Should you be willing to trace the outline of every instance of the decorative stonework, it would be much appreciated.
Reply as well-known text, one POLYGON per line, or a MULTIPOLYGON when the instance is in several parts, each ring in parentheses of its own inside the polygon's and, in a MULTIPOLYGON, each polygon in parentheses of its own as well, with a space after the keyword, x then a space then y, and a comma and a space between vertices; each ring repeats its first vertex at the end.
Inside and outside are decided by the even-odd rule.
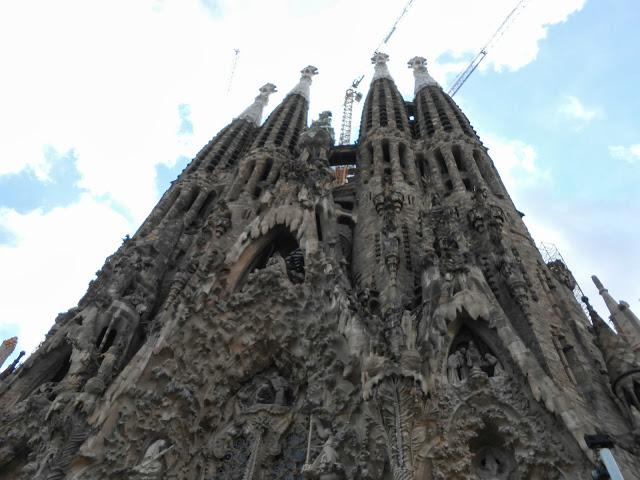
MULTIPOLYGON (((0 479, 97 480, 102 479, 331 480, 588 479, 595 458, 584 442, 584 434, 606 433, 616 441, 615 454, 627 479, 639 479, 640 363, 627 338, 635 338, 632 329, 617 335, 594 314, 590 328, 570 290, 570 272, 545 265, 510 199, 493 188, 501 183, 486 152, 457 107, 441 89, 422 88, 432 84, 422 57, 412 58, 420 100, 413 119, 389 73, 386 54, 375 53, 375 82, 364 106, 364 127, 357 145, 335 147, 329 111, 307 126, 309 86, 316 67, 304 68, 300 82, 259 128, 259 117, 273 86, 267 83, 253 105, 208 144, 170 188, 138 232, 108 258, 77 307, 59 315, 42 345, 23 364, 0 373, 0 479), (333 166, 353 162, 351 181, 337 186, 333 166), (411 122, 430 124, 434 130, 411 128, 411 122)), ((615 320, 630 328, 635 317, 625 304, 613 301, 601 287, 615 320)))

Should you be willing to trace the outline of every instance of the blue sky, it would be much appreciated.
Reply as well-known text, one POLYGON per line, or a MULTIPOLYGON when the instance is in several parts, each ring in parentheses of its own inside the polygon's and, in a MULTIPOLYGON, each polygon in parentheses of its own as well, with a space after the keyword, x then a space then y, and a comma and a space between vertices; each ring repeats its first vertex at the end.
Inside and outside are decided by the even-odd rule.
MULTIPOLYGON (((203 144, 251 102, 259 86, 269 81, 279 86, 269 108, 273 108, 296 82, 300 68, 311 63, 321 70, 312 87, 311 116, 330 108, 338 131, 344 89, 361 73, 368 74, 362 85, 367 89, 371 71, 369 57, 402 9, 406 1, 325 0, 310 4, 302 0, 201 0, 158 0, 98 2, 71 0, 52 2, 30 0, 0 5, 0 58, 7 73, 0 82, 0 292, 0 339, 19 334, 21 348, 32 351, 59 313, 75 305, 92 277, 125 234, 132 234, 162 193, 203 144), (234 47, 241 51, 233 81, 228 89, 234 47)), ((637 31, 640 9, 635 1, 533 0, 455 97, 483 139, 536 241, 555 242, 587 294, 605 315, 588 275, 596 272, 614 295, 640 311, 638 225, 640 205, 640 129, 637 122, 640 45, 637 31)), ((427 56, 433 76, 445 86, 461 71, 513 6, 516 0, 417 0, 384 50, 391 55, 390 69, 404 97, 411 100, 413 81, 405 62, 414 55, 427 56)))

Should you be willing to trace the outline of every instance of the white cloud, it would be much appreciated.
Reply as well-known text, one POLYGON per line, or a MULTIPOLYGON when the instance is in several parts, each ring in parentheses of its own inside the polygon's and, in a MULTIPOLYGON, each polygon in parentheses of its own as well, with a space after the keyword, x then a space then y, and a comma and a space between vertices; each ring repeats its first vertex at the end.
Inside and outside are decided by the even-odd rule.
POLYGON ((628 163, 633 164, 640 161, 640 143, 638 144, 634 144, 627 146, 617 145, 613 146, 609 146, 609 153, 613 158, 622 160, 628 163))
POLYGON ((538 155, 534 146, 518 139, 506 139, 490 134, 483 134, 481 136, 499 172, 500 176, 508 191, 513 195, 520 190, 547 183, 551 181, 551 171, 540 168, 537 162, 538 155))
POLYGON ((23 215, 11 209, 0 209, 0 228, 6 229, 15 241, 13 245, 0 245, 0 263, 2 270, 0 277, 0 290, 3 294, 0 310, 0 323, 19 325, 19 349, 30 352, 42 340, 45 332, 50 328, 57 313, 64 311, 75 305, 87 289, 88 283, 103 263, 105 258, 117 248, 123 235, 130 230, 130 226, 125 219, 103 204, 97 202, 85 194, 79 201, 65 208, 56 208, 44 214, 40 209, 23 215))
POLYGON ((587 123, 602 116, 600 109, 585 106, 583 102, 578 97, 568 95, 564 98, 558 109, 558 111, 563 117, 583 123, 587 123))

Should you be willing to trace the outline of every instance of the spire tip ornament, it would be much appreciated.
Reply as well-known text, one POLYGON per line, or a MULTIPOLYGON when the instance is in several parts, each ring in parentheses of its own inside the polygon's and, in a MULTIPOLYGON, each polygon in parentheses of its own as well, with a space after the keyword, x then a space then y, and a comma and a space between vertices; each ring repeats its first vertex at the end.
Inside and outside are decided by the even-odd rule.
POLYGON ((312 82, 312 77, 319 73, 317 67, 310 65, 308 65, 301 70, 301 77, 299 83, 291 90, 290 94, 298 94, 304 97, 308 102, 310 98, 310 86, 312 82))
POLYGON ((382 52, 376 51, 373 55, 371 59, 372 64, 374 64, 374 75, 372 79, 372 82, 379 79, 384 78, 392 79, 389 71, 387 65, 389 59, 389 55, 382 52))
POLYGON ((414 94, 417 94, 418 91, 424 87, 432 85, 435 86, 439 86, 439 85, 428 72, 427 67, 427 59, 423 57, 419 56, 415 56, 408 61, 408 67, 414 69, 415 85, 414 90, 414 94))
POLYGON ((268 104, 268 99, 270 94, 277 92, 277 89, 275 85, 271 83, 267 83, 259 88, 259 95, 255 97, 253 104, 251 105, 236 118, 240 119, 244 119, 255 124, 256 126, 260 125, 264 107, 268 104))

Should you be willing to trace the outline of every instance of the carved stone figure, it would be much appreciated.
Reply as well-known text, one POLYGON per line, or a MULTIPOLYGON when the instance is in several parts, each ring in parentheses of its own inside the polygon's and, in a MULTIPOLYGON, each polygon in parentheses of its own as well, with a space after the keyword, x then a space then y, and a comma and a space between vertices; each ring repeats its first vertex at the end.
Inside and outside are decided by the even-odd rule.
POLYGON ((482 363, 482 357, 480 352, 473 341, 474 340, 470 340, 466 350, 466 358, 467 366, 472 370, 481 368, 482 363))
POLYGON ((462 371, 462 367, 465 361, 463 354, 461 350, 458 350, 449 355, 447 364, 448 370, 448 379, 451 384, 458 384, 462 379, 463 372, 462 371))
POLYGON ((136 480, 160 480, 163 472, 163 463, 162 456, 167 452, 165 440, 159 439, 152 443, 147 449, 140 463, 132 469, 132 478, 136 480))
POLYGON ((311 464, 305 464, 302 471, 305 479, 330 480, 339 480, 344 479, 344 468, 340 462, 338 454, 335 448, 335 440, 333 435, 329 433, 320 453, 311 464))

